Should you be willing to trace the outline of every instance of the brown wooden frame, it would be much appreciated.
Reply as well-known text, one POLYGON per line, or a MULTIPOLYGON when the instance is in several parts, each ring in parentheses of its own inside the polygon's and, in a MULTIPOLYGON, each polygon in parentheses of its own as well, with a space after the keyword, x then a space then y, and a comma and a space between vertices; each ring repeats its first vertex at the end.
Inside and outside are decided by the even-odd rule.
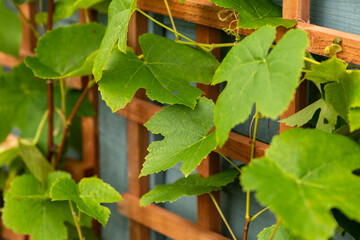
MULTIPOLYGON (((130 219, 130 240, 150 240, 150 229, 154 229, 162 234, 174 239, 188 240, 193 239, 228 239, 218 234, 220 230, 220 218, 208 196, 198 196, 198 224, 194 224, 183 218, 153 205, 143 208, 139 207, 139 198, 149 190, 149 177, 138 178, 145 157, 147 153, 148 139, 148 132, 142 125, 153 115, 162 108, 147 101, 144 91, 139 91, 134 99, 123 110, 119 110, 117 114, 127 118, 128 148, 129 155, 128 159, 129 191, 123 195, 125 200, 118 203, 118 212, 130 219)), ((360 64, 360 36, 310 24, 309 25, 310 5, 310 0, 283 0, 283 17, 299 21, 296 27, 304 30, 308 33, 310 44, 308 51, 312 53, 322 55, 325 47, 331 44, 334 38, 341 37, 343 51, 337 56, 348 62, 360 64)), ((218 12, 222 9, 206 0, 188 0, 182 4, 177 0, 168 0, 173 17, 196 23, 197 41, 205 43, 218 43, 221 35, 219 30, 229 26, 231 19, 224 22, 218 21, 218 12)), ((92 160, 81 163, 70 162, 67 167, 78 178, 98 172, 97 119, 91 118, 82 120, 82 128, 87 129, 83 144, 84 157, 92 160)), ((249 138, 231 131, 228 142, 219 150, 227 156, 245 163, 249 161, 251 148, 249 138)), ((128 37, 129 45, 134 48, 136 52, 141 53, 137 40, 138 36, 146 32, 147 21, 142 15, 135 13, 131 20, 128 37)), ((306 94, 306 85, 302 85, 296 93, 288 109, 280 118, 284 118, 293 114, 305 106, 306 94)), ((198 172, 205 177, 215 173, 219 170, 219 157, 213 152, 209 157, 204 160, 198 168, 198 172)), ((138 0, 138 8, 163 15, 168 15, 163 0, 138 0)), ((23 42, 19 56, 32 55, 36 40, 26 25, 23 25, 24 29, 23 42)), ((15 66, 20 60, 0 52, 0 64, 9 67, 15 66)), ((197 85, 209 98, 216 99, 219 93, 219 88, 201 85, 197 85)), ((33 22, 36 9, 34 3, 28 3, 21 6, 27 17, 33 22)), ((262 156, 268 145, 257 140, 255 156, 262 156)), ((80 89, 83 85, 85 80, 72 81, 68 84, 80 89)), ((277 36, 278 40, 287 30, 279 26, 277 36)), ((240 33, 247 36, 253 31, 240 29, 240 33)), ((91 95, 92 101, 96 106, 96 90, 91 95)), ((280 132, 285 131, 287 126, 280 124, 280 132)), ((220 202, 219 193, 214 193, 218 202, 220 202)), ((219 58, 219 52, 214 51, 215 56, 219 58)))

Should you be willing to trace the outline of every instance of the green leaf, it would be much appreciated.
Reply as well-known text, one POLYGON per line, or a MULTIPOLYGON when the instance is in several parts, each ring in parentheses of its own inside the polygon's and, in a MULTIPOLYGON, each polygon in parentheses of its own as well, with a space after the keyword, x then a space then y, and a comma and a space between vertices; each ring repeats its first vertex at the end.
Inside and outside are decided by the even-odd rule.
POLYGON ((17 158, 19 155, 20 151, 19 147, 14 147, 0 152, 0 167, 3 167, 5 165, 9 166, 13 160, 17 158))
POLYGON ((290 129, 274 139, 264 157, 253 161, 249 166, 245 168, 241 177, 241 182, 245 190, 257 191, 256 197, 263 204, 267 205, 282 219, 282 223, 294 234, 307 239, 327 240, 332 234, 337 225, 331 213, 331 208, 337 208, 352 220, 360 221, 360 209, 356 203, 360 203, 360 192, 353 189, 360 189, 360 178, 352 173, 355 169, 360 169, 360 146, 349 138, 312 129, 290 129))
POLYGON ((103 39, 97 56, 94 63, 93 74, 96 81, 100 80, 102 76, 102 71, 105 65, 109 58, 114 45, 118 41, 118 47, 120 51, 126 53, 127 45, 127 34, 129 21, 131 16, 134 12, 136 8, 136 0, 114 0, 109 4, 108 17, 108 24, 105 35, 103 39))
POLYGON ((36 146, 26 140, 22 139, 19 139, 19 148, 23 159, 26 165, 32 174, 40 183, 44 183, 47 178, 48 174, 55 170, 53 168, 47 160, 42 154, 36 147, 36 146))
POLYGON ((320 65, 313 65, 311 71, 306 73, 305 78, 314 82, 315 83, 316 83, 339 82, 341 77, 345 71, 347 67, 347 64, 341 60, 335 57, 334 57, 322 62, 321 61, 320 65))
POLYGON ((236 10, 238 13, 239 20, 238 25, 239 28, 249 29, 253 29, 262 27, 266 25, 275 26, 273 27, 282 26, 289 28, 293 27, 297 22, 297 21, 285 19, 282 18, 282 8, 274 3, 270 0, 214 0, 209 0, 219 6, 226 8, 230 8, 236 10))
POLYGON ((104 34, 105 28, 104 26, 96 23, 90 23, 84 25, 76 24, 66 27, 59 27, 47 33, 39 40, 37 48, 35 49, 36 57, 26 56, 25 61, 26 65, 29 66, 37 77, 45 79, 54 79, 71 77, 89 75, 93 66, 93 62, 96 55, 96 51, 99 47, 104 34))
POLYGON ((320 109, 320 114, 315 128, 328 132, 332 132, 335 128, 337 121, 338 114, 324 99, 320 99, 300 111, 289 117, 285 119, 279 121, 280 123, 284 123, 288 126, 295 127, 300 127, 304 125, 310 121, 313 117, 317 110, 320 109))
POLYGON ((240 174, 235 168, 216 174, 206 178, 202 178, 199 174, 193 174, 187 177, 182 178, 171 184, 163 185, 156 185, 154 189, 142 196, 140 201, 140 205, 143 206, 150 204, 154 202, 156 203, 169 201, 171 202, 175 201, 184 195, 189 196, 200 195, 214 191, 222 190, 220 189, 233 181, 240 174))
POLYGON ((116 202, 122 200, 122 198, 119 193, 108 184, 103 182, 101 179, 94 177, 90 178, 83 178, 80 182, 78 186, 75 181, 69 178, 59 178, 52 186, 50 194, 52 201, 60 201, 71 200, 75 202, 79 210, 96 219, 105 227, 109 217, 110 211, 109 209, 105 207, 100 205, 100 203, 109 203, 116 202))
MULTIPOLYGON (((14 68, 12 72, 4 75, 0 77, 0 107, 0 142, 2 142, 11 131, 14 126, 18 126, 22 130, 29 120, 30 117, 39 112, 42 114, 46 111, 47 94, 46 93, 46 82, 38 79, 34 79, 32 72, 23 63, 14 68)), ((30 126, 35 129, 36 129, 36 126, 30 126)))
POLYGON ((214 132, 208 134, 214 125, 213 117, 214 105, 212 101, 205 98, 201 98, 194 110, 181 105, 175 105, 164 107, 161 111, 156 113, 145 125, 153 134, 161 134, 165 137, 164 140, 151 143, 148 149, 149 153, 143 166, 140 176, 145 176, 152 173, 168 169, 182 161, 181 172, 186 176, 190 174, 213 149, 217 146, 214 132))
POLYGON ((18 15, 14 12, 8 9, 4 5, 4 0, 0 0, 0 51, 17 57, 19 56, 19 51, 21 42, 22 34, 22 28, 21 21, 18 15))
MULTIPOLYGON (((293 236, 283 225, 284 224, 280 224, 273 238, 273 240, 301 240, 301 238, 293 236)), ((258 240, 269 240, 274 230, 275 226, 274 224, 273 226, 263 229, 263 231, 258 234, 258 240)))
POLYGON ((14 180, 9 191, 5 196, 5 205, 4 205, 2 218, 6 227, 12 229, 16 232, 28 235, 32 235, 32 240, 62 240, 67 239, 67 230, 64 221, 69 222, 73 224, 73 221, 70 208, 67 202, 51 202, 48 194, 49 189, 55 179, 61 176, 64 177, 70 178, 69 173, 59 172, 54 172, 49 174, 45 187, 45 192, 42 188, 41 184, 31 175, 22 175, 14 180))
POLYGON ((303 64, 303 58, 305 49, 308 45, 308 40, 305 32, 301 30, 291 30, 287 32, 270 53, 268 53, 271 45, 275 38, 276 29, 268 26, 258 30, 232 48, 216 72, 212 83, 215 84, 227 81, 227 85, 218 98, 215 109, 215 119, 217 139, 220 146, 224 144, 231 129, 237 124, 245 121, 251 112, 254 103, 257 103, 258 109, 264 116, 275 119, 287 108, 290 101, 297 86, 303 64))
POLYGON ((81 9, 79 8, 87 9, 96 4, 105 0, 76 0, 76 1, 73 6, 74 9, 81 9))
POLYGON ((53 22, 55 23, 65 18, 67 18, 74 14, 74 11, 73 6, 76 0, 58 0, 56 1, 55 1, 54 5, 53 22))
POLYGON ((350 131, 352 132, 360 128, 360 71, 349 71, 342 74, 340 78, 340 82, 330 83, 325 86, 325 98, 328 103, 338 112, 343 119, 347 121, 350 127, 350 131))
POLYGON ((139 88, 146 88, 148 97, 161 103, 176 104, 183 104, 192 108, 196 105, 196 100, 203 92, 189 84, 192 82, 209 83, 219 63, 212 55, 195 48, 176 43, 163 37, 152 34, 144 34, 139 39, 144 55, 144 62, 131 52, 125 54, 118 51, 114 51, 107 66, 102 79, 99 83, 99 88, 103 98, 107 104, 114 112, 126 106, 139 88))

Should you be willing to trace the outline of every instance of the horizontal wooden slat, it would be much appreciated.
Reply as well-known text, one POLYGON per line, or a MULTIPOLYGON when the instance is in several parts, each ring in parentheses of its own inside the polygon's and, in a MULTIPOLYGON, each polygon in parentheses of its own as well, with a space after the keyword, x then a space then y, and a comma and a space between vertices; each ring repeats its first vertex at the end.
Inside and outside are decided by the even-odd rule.
POLYGON ((158 232, 166 236, 176 240, 227 240, 229 239, 219 234, 212 232, 203 227, 192 222, 169 211, 160 207, 154 205, 150 205, 145 207, 139 207, 139 199, 131 194, 126 193, 121 195, 125 200, 118 202, 118 212, 132 220, 137 222, 158 232))
MULTIPOLYGON (((156 112, 161 110, 163 108, 152 103, 137 98, 133 98, 133 100, 123 109, 118 111, 117 114, 133 121, 143 124, 147 122, 156 112)), ((221 152, 228 157, 235 159, 244 163, 248 163, 250 158, 251 147, 251 143, 249 138, 245 136, 232 132, 231 132, 228 140, 225 145, 221 148, 221 152)), ((256 140, 255 157, 259 157, 264 155, 264 151, 268 148, 268 144, 257 141, 256 140)))
POLYGON ((12 68, 20 63, 24 57, 29 55, 33 56, 35 54, 30 51, 23 49, 21 49, 20 52, 20 57, 18 58, 15 57, 4 53, 2 52, 0 52, 0 65, 1 65, 8 68, 12 68))
MULTIPOLYGON (((341 37, 343 50, 339 55, 337 56, 345 61, 360 64, 360 37, 359 35, 347 33, 327 28, 301 22, 300 21, 296 27, 304 30, 308 33, 310 44, 308 51, 315 54, 324 55, 324 51, 325 47, 331 44, 336 37, 341 37)), ((218 19, 218 13, 222 8, 218 7, 206 0, 188 0, 184 3, 181 3, 177 0, 169 0, 169 4, 172 11, 173 17, 215 28, 222 29, 228 27, 232 19, 223 22, 218 19)), ((138 0, 138 7, 144 10, 164 15, 167 15, 167 11, 163 2, 163 0, 138 0)), ((278 31, 278 36, 282 36, 287 30, 279 26, 278 31)), ((252 31, 250 30, 240 29, 240 34, 249 35, 252 31)))

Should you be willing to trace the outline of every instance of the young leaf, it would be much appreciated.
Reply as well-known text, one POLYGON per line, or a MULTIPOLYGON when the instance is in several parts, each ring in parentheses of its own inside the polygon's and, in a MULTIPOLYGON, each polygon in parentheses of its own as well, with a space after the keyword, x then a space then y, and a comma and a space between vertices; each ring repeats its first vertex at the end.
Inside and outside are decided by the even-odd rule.
POLYGON ((360 146, 349 138, 312 129, 291 129, 276 137, 267 151, 265 157, 255 160, 246 168, 241 176, 241 182, 245 190, 252 190, 257 191, 256 196, 261 203, 267 205, 282 219, 282 223, 293 233, 307 239, 327 240, 332 234, 337 225, 330 211, 333 208, 337 208, 352 220, 360 221, 360 210, 356 203, 360 202, 360 192, 353 189, 360 189, 360 178, 351 172, 360 168, 360 146))
POLYGON ((26 65, 32 69, 35 76, 45 79, 54 79, 87 75, 91 74, 96 51, 99 47, 105 31, 105 27, 103 25, 95 23, 84 24, 86 25, 76 24, 67 27, 59 27, 45 34, 39 41, 36 50, 35 48, 36 57, 26 56, 25 61, 26 65))
POLYGON ((2 218, 6 227, 12 229, 16 232, 28 235, 32 235, 32 240, 60 240, 67 239, 67 230, 65 225, 65 221, 73 224, 73 220, 68 202, 51 202, 49 196, 49 190, 54 180, 60 176, 70 178, 69 173, 59 172, 54 172, 49 174, 45 187, 45 192, 42 188, 41 184, 31 175, 22 175, 14 180, 9 191, 5 196, 5 201, 2 218))
POLYGON ((267 27, 258 30, 232 48, 216 72, 212 83, 215 84, 227 81, 227 85, 218 98, 215 109, 215 119, 217 139, 220 146, 224 144, 232 127, 246 120, 250 114, 253 104, 257 103, 259 111, 267 117, 274 119, 278 117, 287 107, 292 98, 299 79, 301 70, 303 66, 303 57, 305 48, 308 46, 308 40, 305 32, 301 30, 289 30, 269 54, 269 49, 275 38, 275 28, 267 27))
POLYGON ((196 100, 202 93, 200 90, 190 85, 191 82, 209 83, 215 71, 219 64, 217 60, 210 54, 195 48, 176 43, 163 37, 152 34, 144 34, 139 39, 144 55, 144 62, 131 52, 125 54, 118 51, 114 51, 102 79, 99 83, 99 88, 103 98, 114 112, 121 108, 124 108, 134 95, 139 88, 146 88, 148 97, 161 103, 176 104, 183 104, 192 108, 196 105, 196 100))
MULTIPOLYGON (((30 69, 28 69, 23 63, 14 68, 12 72, 0 77, 0 120, 0 142, 2 142, 11 131, 14 126, 18 126, 21 130, 29 119, 28 114, 34 114, 34 112, 39 112, 44 113, 46 109, 46 103, 47 99, 46 90, 46 82, 35 79, 30 69)), ((36 129, 36 125, 31 127, 36 129)))
POLYGON ((352 71, 350 72, 343 72, 340 78, 340 82, 330 83, 325 86, 325 98, 328 103, 333 106, 333 107, 340 115, 343 118, 348 122, 351 131, 356 131, 354 130, 360 129, 360 71, 352 71))
POLYGON ((334 57, 322 62, 321 61, 320 65, 313 65, 311 71, 306 73, 305 78, 314 82, 315 83, 316 83, 339 82, 341 77, 344 73, 346 69, 347 65, 346 63, 339 59, 335 57, 334 57))
POLYGON ((4 5, 4 0, 0 0, 0 51, 17 57, 19 56, 19 51, 21 42, 22 32, 22 28, 21 21, 18 15, 14 12, 8 9, 4 5))
POLYGON ((75 181, 69 178, 58 178, 51 188, 50 195, 52 201, 61 201, 70 200, 75 202, 79 210, 96 219, 105 227, 109 217, 110 211, 109 209, 105 207, 100 205, 100 203, 109 203, 116 202, 122 200, 122 198, 119 193, 108 184, 104 183, 101 179, 94 177, 90 178, 83 178, 80 182, 78 186, 75 181))
POLYGON ((193 174, 187 177, 182 178, 171 184, 163 185, 156 185, 154 189, 142 196, 140 201, 140 205, 143 206, 150 204, 153 202, 157 203, 162 202, 170 201, 171 202, 175 201, 184 195, 189 196, 199 195, 216 191, 221 190, 221 188, 234 181, 235 177, 239 175, 239 171, 233 168, 229 170, 216 174, 206 178, 202 178, 199 174, 193 174))
POLYGON ((289 28, 293 27, 297 22, 297 21, 282 18, 282 8, 274 3, 270 0, 214 0, 209 0, 219 6, 236 10, 238 13, 239 20, 238 25, 239 28, 249 29, 253 29, 262 27, 266 25, 275 26, 273 27, 282 26, 289 28))
POLYGON ((280 123, 284 123, 288 126, 295 127, 293 126, 300 127, 304 125, 311 120, 317 110, 320 109, 320 114, 315 128, 328 132, 332 132, 335 128, 337 121, 338 114, 324 99, 320 99, 300 111, 289 117, 285 119, 279 121, 280 123))
POLYGON ((156 134, 161 133, 166 139, 154 142, 148 147, 149 153, 146 157, 146 160, 139 176, 143 176, 168 169, 182 161, 181 172, 186 176, 190 174, 211 151, 215 149, 217 145, 214 132, 208 134, 214 125, 213 119, 214 103, 210 100, 205 98, 201 98, 194 110, 181 105, 175 105, 164 107, 163 110, 155 114, 145 125, 150 131, 156 134))
POLYGON ((93 74, 96 81, 100 80, 102 76, 102 71, 105 65, 109 58, 114 45, 118 41, 118 47, 120 51, 126 53, 127 45, 127 34, 129 21, 131 16, 134 12, 136 8, 136 0, 114 0, 109 4, 108 17, 108 24, 105 35, 103 39, 97 56, 94 63, 93 74))
MULTIPOLYGON (((301 240, 301 238, 293 236, 283 225, 284 224, 280 224, 273 238, 273 240, 301 240)), ((274 230, 275 226, 274 224, 273 226, 263 229, 263 231, 258 234, 258 240, 269 240, 274 230)))
POLYGON ((26 140, 22 139, 19 139, 19 148, 23 159, 26 165, 32 174, 40 183, 44 183, 47 178, 48 174, 55 170, 52 167, 47 160, 37 148, 36 146, 26 140))

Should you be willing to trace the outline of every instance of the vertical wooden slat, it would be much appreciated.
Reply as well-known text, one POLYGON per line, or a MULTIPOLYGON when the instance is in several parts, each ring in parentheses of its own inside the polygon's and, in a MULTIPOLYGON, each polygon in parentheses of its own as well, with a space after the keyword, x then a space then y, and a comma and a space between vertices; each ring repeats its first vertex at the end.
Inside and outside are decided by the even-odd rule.
MULTIPOLYGON (((283 0, 283 17, 289 19, 298 20, 309 24, 310 16, 310 0, 283 0)), ((307 84, 305 80, 299 87, 296 92, 293 99, 288 108, 280 117, 280 119, 284 119, 294 114, 306 106, 307 88, 307 84)), ((280 124, 280 128, 279 131, 280 133, 290 128, 284 124, 280 124)))
MULTIPOLYGON (((31 30, 28 26, 24 19, 21 18, 23 31, 22 29, 22 37, 21 50, 24 51, 29 52, 33 52, 33 51, 36 46, 37 39, 31 30)), ((35 20, 36 10, 36 2, 30 2, 32 3, 27 3, 20 5, 20 8, 23 12, 27 19, 35 26, 36 26, 35 20)))
MULTIPOLYGON (((146 128, 140 124, 130 120, 127 120, 127 139, 128 171, 128 192, 133 195, 140 198, 145 193, 149 191, 149 177, 143 177, 139 179, 138 178, 147 153, 148 141, 148 132, 146 128)), ((147 32, 147 19, 136 11, 133 15, 130 21, 128 33, 128 45, 134 49, 137 54, 141 54, 141 50, 138 41, 138 37, 142 34, 147 32)), ((150 229, 130 219, 129 224, 130 240, 150 240, 150 229)), ((137 91, 136 97, 146 99, 145 91, 137 91)))
MULTIPOLYGON (((211 199, 208 194, 198 196, 197 204, 198 208, 197 215, 197 220, 198 224, 206 228, 215 232, 221 232, 221 220, 219 214, 216 209, 211 199)), ((200 165, 198 166, 197 171, 202 177, 207 177, 216 173, 219 172, 219 155, 215 153, 211 153, 208 157, 204 159, 200 165)), ((201 25, 196 25, 196 37, 198 42, 205 43, 219 43, 221 35, 219 30, 201 25)), ((198 84, 198 88, 199 88, 204 92, 207 97, 212 99, 215 103, 220 91, 219 85, 215 86, 211 86, 200 84, 198 84)), ((213 194, 218 203, 220 203, 220 192, 214 192, 213 194)), ((219 60, 220 57, 220 49, 216 49, 213 53, 219 60)))

